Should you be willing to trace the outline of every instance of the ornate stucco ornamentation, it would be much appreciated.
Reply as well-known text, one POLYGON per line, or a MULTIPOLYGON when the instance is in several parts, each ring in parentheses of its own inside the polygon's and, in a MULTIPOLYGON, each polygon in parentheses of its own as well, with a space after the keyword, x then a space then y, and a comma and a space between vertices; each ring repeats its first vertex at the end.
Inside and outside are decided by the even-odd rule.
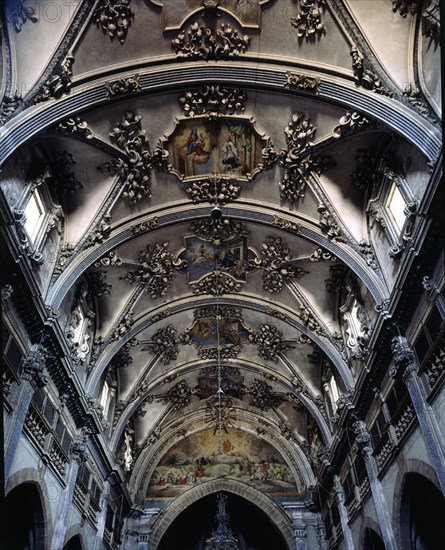
POLYGON ((104 34, 108 34, 111 40, 117 39, 122 44, 124 43, 130 26, 134 17, 134 11, 130 4, 132 0, 101 0, 93 13, 92 18, 96 25, 101 28, 104 34))
POLYGON ((409 12, 413 17, 419 10, 419 6, 417 0, 393 0, 392 5, 392 9, 395 14, 398 11, 403 18, 405 18, 409 12))
POLYGON ((142 115, 126 110, 122 121, 115 126, 109 134, 111 141, 126 153, 126 160, 116 162, 110 166, 112 172, 121 173, 126 179, 125 187, 122 194, 124 198, 128 199, 131 207, 138 203, 141 199, 151 197, 151 172, 154 167, 165 171, 168 154, 159 141, 153 152, 146 134, 146 130, 141 125, 142 115))
POLYGON ((170 405, 173 410, 180 410, 187 406, 191 402, 192 390, 185 380, 182 380, 177 383, 165 394, 159 395, 155 398, 159 400, 165 405, 170 405))
POLYGON ((48 178, 48 183, 59 189, 62 196, 66 194, 72 196, 76 194, 78 190, 83 189, 83 184, 76 179, 74 168, 76 162, 74 159, 72 154, 67 151, 55 152, 53 156, 54 161, 53 164, 53 176, 48 178))
POLYGON ((310 256, 309 260, 314 262, 325 261, 330 261, 334 262, 337 261, 337 257, 328 251, 321 248, 317 248, 310 256))
POLYGON ((40 344, 32 344, 28 352, 23 361, 22 370, 22 375, 23 379, 28 380, 38 387, 44 387, 48 382, 48 376, 45 374, 46 362, 50 356, 47 348, 40 344))
POLYGON ((326 286, 326 290, 328 293, 335 294, 339 292, 343 288, 346 271, 346 267, 342 264, 336 264, 329 267, 330 278, 325 280, 326 286))
POLYGON ((112 98, 118 96, 129 94, 137 92, 141 90, 141 88, 139 80, 140 78, 138 74, 131 76, 112 81, 105 84, 108 94, 108 98, 112 98))
POLYGON ((246 236, 248 235, 248 231, 242 223, 232 220, 228 218, 224 218, 215 223, 210 217, 205 219, 199 219, 195 221, 190 225, 189 230, 191 233, 216 245, 218 245, 227 240, 229 240, 241 235, 246 236))
POLYGON ((188 30, 182 29, 176 38, 172 40, 172 47, 178 58, 193 58, 211 60, 226 59, 236 57, 245 52, 249 45, 250 41, 250 37, 246 35, 239 36, 238 31, 229 24, 222 24, 220 28, 216 31, 208 27, 201 26, 195 21, 188 30))
POLYGON ((339 242, 346 242, 342 230, 336 221, 334 217, 328 210, 326 206, 321 203, 317 209, 320 215, 320 227, 322 232, 326 235, 328 239, 339 242))
POLYGON ((65 136, 74 135, 78 135, 83 137, 87 139, 93 139, 93 132, 88 126, 87 122, 83 120, 76 116, 69 118, 64 121, 59 123, 56 128, 58 133, 65 136))
POLYGON ((369 266, 373 269, 378 269, 379 267, 375 254, 373 247, 371 243, 363 239, 359 243, 359 251, 364 257, 368 266, 369 266))
POLYGON ((74 57, 72 53, 68 53, 65 59, 43 86, 39 94, 35 98, 35 103, 36 103, 48 100, 52 98, 58 99, 64 95, 69 93, 71 91, 73 71, 72 67, 74 63, 74 57))
POLYGON ((23 102, 23 99, 21 95, 17 90, 12 95, 6 94, 3 97, 0 107, 0 125, 4 124, 8 118, 10 116, 18 109, 23 102))
POLYGON ((346 113, 340 117, 339 122, 332 130, 332 136, 337 139, 343 136, 359 131, 368 127, 371 123, 369 119, 360 113, 356 111, 346 111, 346 113))
POLYGON ((389 372, 390 376, 394 378, 400 377, 402 379, 409 374, 418 370, 417 360, 413 349, 406 338, 403 336, 394 336, 391 342, 391 349, 394 363, 389 372))
POLYGON ((353 185, 362 191, 371 190, 378 179, 378 173, 376 165, 376 158, 374 150, 358 149, 354 158, 356 161, 356 169, 350 176, 353 185))
POLYGON ((258 349, 258 354, 263 358, 277 363, 278 361, 279 354, 283 353, 289 348, 288 344, 284 341, 282 333, 277 328, 267 324, 262 324, 256 332, 252 332, 249 336, 250 342, 256 345, 258 349))
POLYGON ((255 379, 249 386, 246 392, 250 398, 250 405, 258 408, 263 411, 279 406, 284 399, 284 397, 281 393, 272 392, 272 387, 262 380, 255 379))
POLYGON ((137 225, 132 226, 131 228, 132 232, 134 235, 148 231, 149 231, 155 228, 159 225, 159 218, 157 217, 153 217, 137 225))
POLYGON ((10 299, 14 292, 14 288, 11 284, 7 283, 1 287, 1 299, 6 302, 10 299))
POLYGON ((416 85, 408 83, 404 87, 402 95, 407 99, 411 106, 415 108, 421 115, 431 118, 431 113, 426 103, 423 99, 422 94, 418 87, 416 85))
POLYGON ((283 313, 275 309, 268 306, 266 306, 266 310, 265 310, 267 314, 272 316, 278 319, 283 321, 287 321, 288 317, 283 313))
POLYGON ((314 38, 326 33, 326 29, 324 24, 322 21, 322 10, 326 5, 326 0, 299 0, 300 10, 297 16, 291 18, 291 25, 297 29, 297 35, 299 40, 301 41, 305 38, 307 41, 314 38))
POLYGON ((320 83, 320 79, 317 77, 311 77, 305 74, 286 72, 286 81, 284 85, 285 87, 294 88, 301 90, 307 91, 316 92, 320 83))
POLYGON ((106 266, 104 267, 114 266, 118 266, 122 265, 123 261, 115 252, 111 251, 96 262, 95 262, 94 266, 97 267, 106 266))
POLYGON ((246 107, 247 96, 245 92, 237 88, 225 88, 220 85, 206 85, 196 92, 186 91, 184 95, 179 98, 179 103, 185 115, 192 117, 196 115, 205 115, 210 119, 220 117, 226 115, 240 114, 244 112, 246 107))
POLYGON ((110 295, 111 284, 107 284, 106 280, 107 272, 106 270, 94 270, 96 271, 91 271, 86 275, 86 279, 88 283, 89 292, 95 297, 101 297, 105 295, 110 295))
POLYGON ((214 428, 214 435, 217 430, 223 430, 227 433, 228 428, 235 428, 234 419, 234 410, 233 399, 229 396, 224 394, 220 395, 214 395, 209 397, 206 402, 206 411, 205 411, 207 423, 209 426, 214 428))
POLYGON ((196 294, 210 294, 214 296, 219 296, 223 294, 230 293, 240 292, 243 287, 243 284, 239 282, 231 276, 224 273, 219 270, 215 270, 204 278, 197 282, 193 287, 193 292, 196 294))
POLYGON ((318 320, 312 312, 303 305, 299 306, 300 313, 297 314, 304 326, 305 326, 311 331, 318 335, 322 336, 326 333, 318 320))
POLYGON ((309 155, 298 160, 286 157, 284 164, 286 167, 283 177, 279 184, 281 200, 287 200, 292 203, 296 202, 300 199, 304 197, 308 178, 311 173, 315 173, 319 175, 325 170, 335 165, 330 157, 324 155, 316 157, 309 155))
POLYGON ((358 301, 356 292, 351 289, 350 285, 346 284, 347 293, 347 301, 339 308, 345 324, 346 340, 346 345, 350 348, 352 357, 358 359, 362 359, 368 352, 367 345, 370 339, 371 333, 371 323, 365 307, 358 301))
POLYGON ((179 259, 173 260, 171 254, 168 249, 168 241, 161 244, 157 243, 154 245, 147 245, 146 251, 141 251, 138 260, 139 268, 133 271, 128 271, 126 275, 120 279, 128 281, 130 285, 138 283, 144 286, 144 290, 153 300, 166 294, 169 284, 174 278, 174 269, 182 269, 187 263, 179 259))
POLYGON ((428 37, 432 37, 434 40, 439 41, 441 36, 440 0, 432 0, 429 6, 424 7, 422 14, 423 23, 423 33, 428 37))
POLYGON ((298 260, 291 256, 287 243, 282 242, 281 238, 268 237, 263 243, 260 258, 251 261, 252 267, 257 268, 264 272, 263 279, 263 288, 271 293, 279 293, 282 289, 287 280, 292 278, 297 279, 301 278, 308 272, 294 264, 298 260))
MULTIPOLYGON (((87 239, 83 247, 87 248, 93 246, 97 244, 102 244, 110 236, 111 232, 111 227, 110 223, 111 219, 111 214, 107 212, 102 218, 99 223, 94 229, 89 232, 87 239)), ((110 254, 114 254, 112 252, 107 256, 111 259, 110 254)))
POLYGON ((215 193, 218 204, 225 204, 239 198, 241 190, 241 186, 233 179, 225 177, 220 177, 215 175, 215 176, 196 181, 191 181, 186 191, 187 195, 195 204, 203 202, 215 203, 215 193))
POLYGON ((11 18, 16 32, 17 33, 21 32, 23 26, 28 20, 35 24, 40 20, 33 6, 27 5, 25 7, 25 0, 20 1, 15 4, 10 6, 10 13, 7 9, 7 19, 11 18))
POLYGON ((117 340, 129 331, 134 324, 134 319, 133 315, 134 313, 133 311, 129 311, 113 330, 110 340, 113 341, 117 340))
POLYGON ((158 356, 162 365, 168 365, 177 358, 178 352, 178 339, 176 336, 176 331, 171 324, 166 327, 158 330, 149 341, 140 341, 140 344, 143 345, 142 351, 149 351, 158 356))
POLYGON ((299 234, 300 232, 301 226, 298 224, 277 216, 275 216, 274 219, 274 225, 277 227, 294 234, 299 234))
POLYGON ((363 58, 356 47, 351 47, 350 53, 352 60, 352 66, 356 85, 361 86, 366 89, 371 90, 379 94, 393 97, 393 92, 386 87, 384 87, 380 78, 371 71, 365 68, 365 63, 363 58))
POLYGON ((356 435, 355 441, 352 447, 352 451, 355 453, 360 453, 364 458, 372 453, 372 439, 365 422, 361 420, 356 420, 352 425, 353 430, 356 435))
POLYGON ((42 253, 34 249, 26 231, 25 232, 26 215, 24 210, 13 207, 12 210, 14 224, 20 244, 20 248, 34 265, 42 265, 44 262, 44 257, 42 253))

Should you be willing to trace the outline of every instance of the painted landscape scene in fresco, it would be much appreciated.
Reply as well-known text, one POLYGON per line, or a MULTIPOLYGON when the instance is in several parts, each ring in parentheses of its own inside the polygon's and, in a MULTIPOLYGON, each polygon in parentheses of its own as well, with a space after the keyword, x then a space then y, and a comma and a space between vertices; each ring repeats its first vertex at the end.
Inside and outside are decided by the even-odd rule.
POLYGON ((220 478, 234 479, 245 483, 272 496, 288 496, 297 495, 297 489, 291 471, 277 451, 269 444, 239 430, 230 430, 222 434, 222 447, 220 453, 220 434, 209 429, 184 439, 171 449, 162 459, 153 473, 147 493, 147 498, 174 498, 191 488, 205 482, 220 478))

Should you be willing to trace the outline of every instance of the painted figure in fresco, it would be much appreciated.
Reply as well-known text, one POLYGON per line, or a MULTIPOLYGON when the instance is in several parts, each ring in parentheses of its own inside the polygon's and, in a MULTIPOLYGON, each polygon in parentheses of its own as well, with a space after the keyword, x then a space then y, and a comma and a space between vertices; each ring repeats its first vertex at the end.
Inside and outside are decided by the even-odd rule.
POLYGON ((232 137, 228 134, 226 137, 226 141, 222 147, 222 151, 224 155, 222 162, 225 165, 229 165, 233 170, 239 166, 238 157, 238 151, 235 145, 232 140, 232 137))
POLYGON ((187 473, 187 485, 193 485, 196 480, 196 478, 192 468, 191 467, 187 473))
POLYGON ((234 447, 233 446, 231 442, 227 439, 223 442, 223 450, 224 454, 230 454, 234 447))
POLYGON ((198 129, 196 128, 192 128, 186 142, 185 146, 187 150, 187 156, 194 153, 196 157, 197 156, 207 156, 209 152, 205 151, 205 145, 204 138, 202 134, 198 135, 198 129))

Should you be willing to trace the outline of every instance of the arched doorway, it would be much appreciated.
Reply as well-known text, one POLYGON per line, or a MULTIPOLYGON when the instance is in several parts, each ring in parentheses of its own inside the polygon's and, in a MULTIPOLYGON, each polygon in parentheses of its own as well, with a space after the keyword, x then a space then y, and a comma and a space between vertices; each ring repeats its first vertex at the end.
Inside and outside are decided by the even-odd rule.
MULTIPOLYGON (((245 499, 233 493, 227 493, 228 500, 227 508, 230 515, 229 527, 239 542, 239 548, 262 550, 287 550, 287 545, 281 534, 260 509, 245 499)), ((169 550, 176 547, 179 539, 181 542, 181 550, 200 550, 204 549, 207 538, 217 526, 215 518, 217 510, 217 494, 213 493, 202 498, 192 504, 175 519, 161 539, 158 550, 169 550)))
POLYGON ((64 545, 63 550, 83 550, 81 539, 79 535, 75 535, 77 536, 74 536, 64 545))
POLYGON ((45 525, 43 508, 40 496, 36 485, 32 483, 25 483, 13 489, 7 496, 4 503, 4 509, 2 521, 2 528, 0 536, 0 548, 7 550, 44 550, 46 547, 45 534, 45 525))
POLYGON ((445 546, 445 498, 432 482, 421 474, 407 474, 402 493, 400 512, 400 526, 402 547, 407 550, 442 550, 445 546))
POLYGON ((365 530, 365 536, 364 541, 363 550, 385 550, 384 544, 380 536, 372 529, 368 527, 365 530))

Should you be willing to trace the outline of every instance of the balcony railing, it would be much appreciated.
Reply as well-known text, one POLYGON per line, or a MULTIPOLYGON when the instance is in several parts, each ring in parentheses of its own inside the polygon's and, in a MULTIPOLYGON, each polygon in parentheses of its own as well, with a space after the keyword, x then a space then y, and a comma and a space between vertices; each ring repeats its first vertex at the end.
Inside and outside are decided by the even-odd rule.
POLYGON ((25 420, 25 424, 38 446, 43 450, 45 447, 45 441, 47 436, 50 432, 50 428, 48 426, 46 421, 39 411, 31 403, 28 410, 25 420))

